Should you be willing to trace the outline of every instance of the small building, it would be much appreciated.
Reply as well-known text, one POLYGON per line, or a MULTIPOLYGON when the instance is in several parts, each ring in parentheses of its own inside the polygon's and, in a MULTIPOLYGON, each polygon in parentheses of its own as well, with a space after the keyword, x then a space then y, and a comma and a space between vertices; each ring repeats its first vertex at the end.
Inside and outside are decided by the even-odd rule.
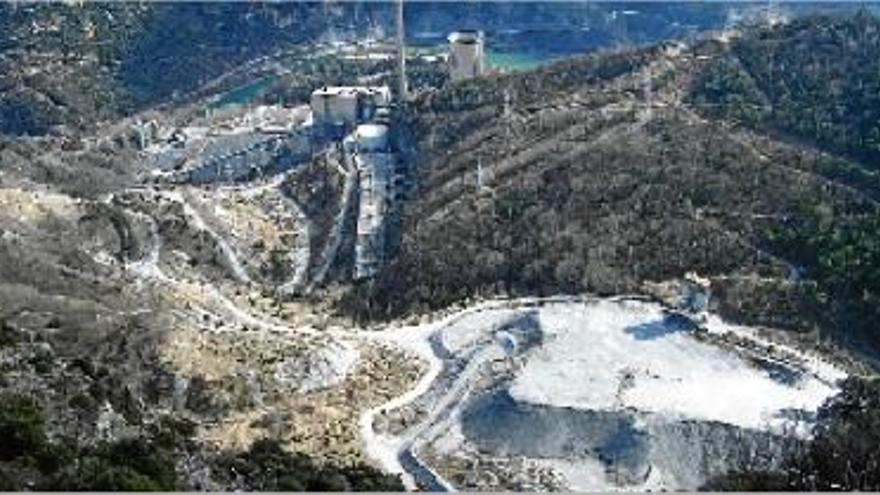
POLYGON ((455 82, 481 76, 484 72, 484 37, 482 31, 458 31, 451 33, 448 37, 450 54, 449 59, 449 69, 450 79, 455 82))
POLYGON ((361 93, 368 99, 371 106, 376 107, 388 107, 391 103, 391 92, 389 86, 375 86, 369 87, 359 88, 361 93))
POLYGON ((700 276, 694 272, 687 272, 683 280, 680 304, 681 308, 691 312, 699 314, 708 310, 711 297, 711 280, 700 276))

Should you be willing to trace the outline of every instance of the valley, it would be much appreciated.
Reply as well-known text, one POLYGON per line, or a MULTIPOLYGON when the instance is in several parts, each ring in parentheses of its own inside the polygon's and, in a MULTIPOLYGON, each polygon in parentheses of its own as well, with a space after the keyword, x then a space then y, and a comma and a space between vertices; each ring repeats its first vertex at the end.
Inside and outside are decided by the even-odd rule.
MULTIPOLYGON (((851 125, 796 84, 796 76, 773 80, 768 49, 780 60, 807 59, 798 43, 847 43, 847 36, 878 47, 879 22, 864 11, 832 22, 823 17, 779 18, 757 9, 734 27, 729 14, 566 6, 587 24, 533 28, 537 40, 555 34, 597 50, 573 56, 552 43, 530 52, 519 24, 438 38, 430 22, 411 21, 411 47, 380 34, 393 5, 261 7, 154 6, 47 10, 28 5, 0 16, 18 35, 37 29, 19 19, 76 19, 101 36, 119 14, 131 39, 96 52, 95 67, 113 67, 91 81, 120 98, 100 107, 67 98, 92 65, 63 72, 55 98, 44 99, 31 78, 0 88, 0 116, 27 117, 25 124, 0 121, 0 433, 13 440, 0 449, 0 489, 203 490, 655 491, 781 487, 802 489, 871 488, 874 439, 872 409, 859 406, 877 399, 877 355, 877 190, 870 114, 851 125), (203 48, 225 53, 239 37, 252 43, 226 59, 192 69, 169 97, 165 81, 129 72, 144 45, 170 51, 151 26, 176 12, 184 19, 231 19, 236 36, 211 35, 203 48), (643 44, 607 41, 626 24, 643 44), (27 112, 4 112, 5 101, 27 106, 33 97, 42 102, 27 112), (284 30, 297 19, 316 23, 294 35, 284 30), (679 16, 690 24, 635 28, 679 16), (859 474, 840 481, 838 459, 859 474), (349 37, 333 34, 351 17, 349 37)), ((873 87, 872 73, 813 62, 799 66, 820 87, 873 87)), ((429 4, 409 12, 433 12, 440 27, 461 19, 429 4)), ((49 44, 3 53, 20 59, 37 49, 59 56, 49 44)), ((473 18, 494 19, 491 7, 474 8, 473 18)), ((558 13, 534 5, 534 12, 559 22, 558 13)), ((527 7, 497 6, 507 16, 527 7)))

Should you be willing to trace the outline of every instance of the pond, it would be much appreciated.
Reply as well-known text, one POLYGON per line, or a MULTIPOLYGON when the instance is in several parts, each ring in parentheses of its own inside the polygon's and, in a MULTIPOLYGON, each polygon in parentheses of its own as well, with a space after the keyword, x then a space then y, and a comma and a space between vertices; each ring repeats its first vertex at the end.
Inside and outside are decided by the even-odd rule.
POLYGON ((209 108, 215 109, 230 105, 238 105, 250 103, 263 93, 269 87, 277 81, 278 76, 274 74, 265 76, 243 85, 234 88, 222 94, 216 99, 209 104, 209 108))
POLYGON ((512 72, 532 70, 540 66, 551 62, 557 59, 558 57, 540 55, 532 52, 509 52, 489 50, 486 55, 486 61, 490 67, 512 72))

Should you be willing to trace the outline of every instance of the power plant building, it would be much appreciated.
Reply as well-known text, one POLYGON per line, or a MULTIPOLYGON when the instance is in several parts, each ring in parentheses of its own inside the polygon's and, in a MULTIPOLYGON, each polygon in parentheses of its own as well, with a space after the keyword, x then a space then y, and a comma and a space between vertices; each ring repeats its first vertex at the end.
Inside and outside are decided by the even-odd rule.
POLYGON ((370 120, 379 108, 387 107, 391 102, 391 92, 387 86, 370 87, 366 86, 325 86, 312 92, 310 105, 312 112, 314 125, 340 127, 346 130, 352 128, 359 122, 370 120))
POLYGON ((448 36, 450 54, 449 55, 449 69, 450 79, 455 82, 481 76, 484 72, 484 37, 482 31, 455 31, 448 36))
POLYGON ((324 87, 313 91, 310 104, 313 116, 313 120, 316 125, 325 124, 331 124, 352 126, 356 123, 358 112, 358 92, 351 87, 324 87))
POLYGON ((387 86, 340 86, 319 88, 312 93, 311 102, 313 133, 320 139, 341 139, 343 156, 350 157, 355 167, 359 187, 355 247, 354 279, 372 278, 384 261, 386 216, 393 211, 393 202, 395 198, 395 160, 390 148, 389 136, 391 92, 387 86))

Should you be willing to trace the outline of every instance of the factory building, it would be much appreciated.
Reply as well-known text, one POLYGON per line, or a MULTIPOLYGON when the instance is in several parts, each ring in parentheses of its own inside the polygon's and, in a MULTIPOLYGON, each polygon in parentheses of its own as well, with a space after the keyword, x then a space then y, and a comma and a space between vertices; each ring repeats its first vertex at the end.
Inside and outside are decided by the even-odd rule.
POLYGON ((385 253, 385 226, 388 215, 393 214, 397 180, 395 173, 396 161, 390 147, 389 137, 391 93, 387 86, 340 86, 319 88, 312 93, 311 102, 313 135, 320 141, 327 139, 341 139, 343 157, 348 157, 354 165, 358 183, 358 203, 356 223, 354 278, 361 279, 373 277, 384 261, 385 253))
POLYGON ((358 92, 352 87, 323 87, 314 91, 311 96, 311 108, 315 125, 327 124, 352 126, 356 123, 358 112, 358 92))
POLYGON ((484 37, 482 31, 455 31, 448 36, 450 54, 449 55, 449 69, 450 79, 455 82, 481 76, 484 72, 484 37))
POLYGON ((340 137, 359 123, 371 120, 379 109, 388 107, 391 102, 391 92, 387 86, 370 87, 366 86, 326 86, 313 91, 310 104, 313 118, 313 123, 318 129, 336 131, 331 133, 340 137))

